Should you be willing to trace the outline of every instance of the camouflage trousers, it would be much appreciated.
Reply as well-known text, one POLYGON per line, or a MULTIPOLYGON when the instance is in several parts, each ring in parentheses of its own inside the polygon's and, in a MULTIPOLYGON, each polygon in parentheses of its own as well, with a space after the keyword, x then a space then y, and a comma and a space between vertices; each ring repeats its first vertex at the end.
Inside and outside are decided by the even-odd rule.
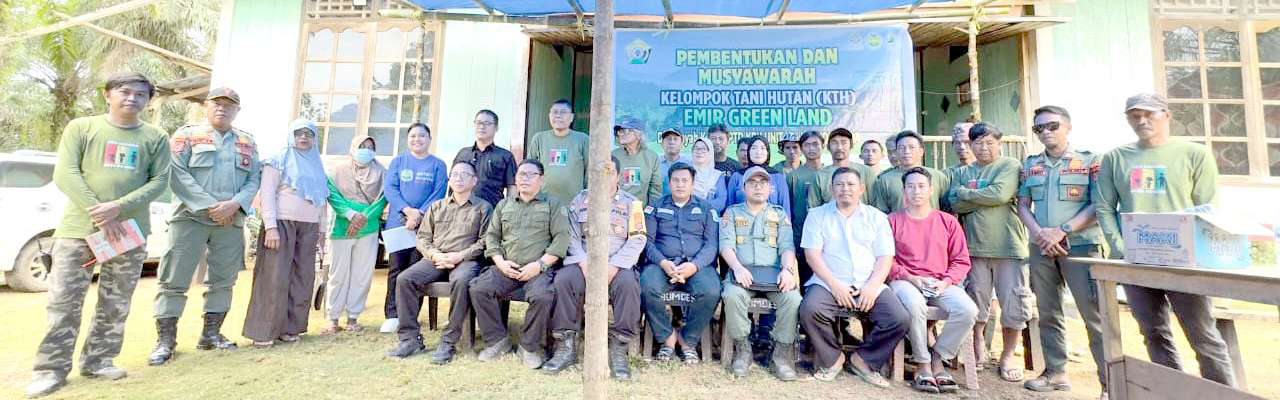
POLYGON ((99 275, 98 298, 90 329, 81 352, 81 369, 90 370, 105 362, 109 362, 120 353, 126 320, 130 310, 131 299, 139 278, 146 255, 145 246, 141 246, 105 262, 85 268, 81 266, 93 257, 89 247, 83 239, 57 238, 54 244, 52 255, 53 261, 49 289, 49 301, 47 307, 47 331, 38 348, 34 368, 36 375, 51 375, 64 380, 72 368, 72 358, 80 329, 82 308, 96 267, 99 275))

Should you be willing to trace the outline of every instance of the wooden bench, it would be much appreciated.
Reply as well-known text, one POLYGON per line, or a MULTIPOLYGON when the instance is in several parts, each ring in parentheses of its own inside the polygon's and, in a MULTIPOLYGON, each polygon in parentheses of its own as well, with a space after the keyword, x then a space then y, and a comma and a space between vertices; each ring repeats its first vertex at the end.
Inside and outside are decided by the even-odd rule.
MULTIPOLYGON (((671 308, 686 307, 693 301, 692 296, 687 292, 671 290, 662 296, 662 300, 664 304, 671 308)), ((701 354, 700 357, 704 363, 710 363, 712 360, 712 346, 711 323, 701 332, 701 337, 699 345, 701 354)), ((643 350, 642 357, 647 361, 651 360, 654 350, 654 342, 652 330, 647 320, 643 321, 643 350)))
MULTIPOLYGON (((772 314, 777 307, 765 297, 753 297, 748 306, 748 317, 754 321, 758 320, 759 316, 767 314, 772 314)), ((721 352, 720 350, 721 363, 724 368, 729 368, 734 352, 732 338, 729 337, 728 330, 721 327, 721 352)), ((726 320, 724 313, 723 303, 721 305, 720 318, 722 326, 726 320)))
MULTIPOLYGON (((974 336, 971 329, 961 344, 958 357, 964 375, 963 386, 970 390, 976 390, 980 388, 977 372, 977 362, 975 358, 975 347, 974 336)), ((905 339, 897 344, 890 362, 892 366, 892 380, 898 382, 905 381, 905 368, 906 362, 905 339)), ((946 320, 947 314, 938 307, 928 306, 926 320, 932 323, 946 320)))
POLYGON ((1215 324, 1228 348, 1235 375, 1236 387, 1242 390, 1248 391, 1245 368, 1240 349, 1235 323, 1237 319, 1262 321, 1275 323, 1278 319, 1273 315, 1268 313, 1234 310, 1224 307, 1214 307, 1213 312, 1215 319, 1215 324))

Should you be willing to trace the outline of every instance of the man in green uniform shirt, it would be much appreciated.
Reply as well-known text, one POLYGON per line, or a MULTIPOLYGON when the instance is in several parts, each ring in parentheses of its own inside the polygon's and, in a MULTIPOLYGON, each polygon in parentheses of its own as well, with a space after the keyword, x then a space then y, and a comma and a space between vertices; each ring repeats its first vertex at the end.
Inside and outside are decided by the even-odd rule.
POLYGON ((144 240, 149 230, 149 204, 163 192, 167 183, 170 158, 165 131, 138 118, 154 94, 154 84, 138 73, 125 73, 109 78, 102 93, 109 109, 106 115, 77 118, 65 127, 58 146, 58 159, 53 172, 53 181, 69 200, 61 222, 54 234, 46 332, 38 347, 32 380, 25 390, 27 398, 45 396, 63 387, 72 368, 72 359, 81 325, 81 313, 86 293, 96 272, 98 279, 98 301, 81 355, 81 374, 87 377, 115 380, 126 377, 127 372, 112 363, 120 351, 131 299, 146 257, 145 243, 107 260, 96 260, 85 237, 100 231, 111 241, 144 240), (135 221, 142 237, 133 236, 125 225, 135 221))
MULTIPOLYGON (((1019 186, 1020 163, 1015 159, 1001 156, 1001 132, 993 126, 979 122, 970 129, 970 138, 977 162, 958 171, 947 195, 954 212, 959 215, 967 237, 972 266, 965 287, 979 308, 974 328, 974 343, 984 343, 985 326, 990 316, 991 293, 994 288, 1000 305, 1003 348, 999 365, 1000 376, 1006 381, 1021 382, 1024 373, 1013 357, 1022 331, 1031 317, 1029 306, 1030 292, 1027 287, 1023 266, 1028 254, 1026 230, 1017 216, 1013 201, 1019 186)), ((977 346, 977 360, 984 361, 985 346, 977 346)), ((899 142, 899 146, 910 145, 909 141, 899 142)))
POLYGON ((552 103, 549 113, 549 118, 552 129, 534 134, 525 153, 527 159, 539 160, 545 167, 545 186, 542 191, 562 204, 568 204, 578 192, 586 187, 586 180, 589 140, 585 133, 572 130, 571 125, 574 119, 574 115, 571 103, 566 99, 561 99, 552 103))
POLYGON ((619 188, 646 204, 659 199, 662 194, 662 179, 659 174, 659 156, 645 145, 644 123, 636 117, 624 116, 618 119, 618 123, 614 128, 615 140, 619 147, 612 152, 613 157, 619 160, 621 166, 618 172, 619 188))
MULTIPOLYGON (((1123 258, 1125 248, 1122 236, 1123 223, 1119 213, 1140 212, 1178 212, 1195 206, 1209 204, 1214 200, 1218 171, 1213 156, 1204 145, 1183 141, 1170 141, 1169 136, 1170 115, 1167 100, 1159 94, 1141 94, 1128 98, 1124 112, 1139 141, 1118 147, 1102 156, 1096 189, 1093 194, 1098 218, 1113 258, 1123 258)), ((1225 344, 1215 324, 1210 301, 1206 296, 1128 285, 1124 285, 1127 301, 1144 337, 1150 359, 1154 362, 1175 369, 1181 369, 1181 361, 1173 343, 1169 317, 1170 307, 1177 317, 1198 361, 1201 377, 1229 386, 1234 385, 1234 373, 1225 344)))
POLYGON ((261 169, 253 136, 231 126, 240 108, 240 100, 237 93, 227 88, 216 88, 210 92, 204 103, 207 123, 180 127, 171 138, 172 157, 169 184, 175 197, 180 203, 169 222, 170 248, 162 259, 158 272, 159 289, 155 301, 157 342, 148 360, 150 365, 160 365, 171 359, 175 352, 177 323, 185 306, 186 294, 197 266, 208 250, 203 330, 196 347, 202 350, 236 348, 236 344, 219 333, 220 328, 231 305, 232 289, 239 271, 244 268, 244 241, 243 228, 245 211, 250 209, 259 185, 261 169))
POLYGON ((1096 223, 1095 208, 1089 197, 1090 188, 1095 184, 1098 167, 1097 157, 1090 151, 1071 149, 1068 139, 1072 124, 1067 110, 1056 106, 1045 106, 1036 110, 1032 130, 1045 146, 1044 153, 1028 157, 1021 170, 1022 181, 1018 193, 1018 215, 1027 229, 1033 242, 1029 248, 1031 287, 1037 298, 1041 341, 1045 358, 1045 370, 1040 377, 1023 383, 1025 388, 1041 392, 1071 389, 1065 369, 1067 360, 1063 313, 1063 285, 1069 288, 1087 332, 1090 350, 1094 359, 1100 384, 1105 388, 1105 366, 1102 356, 1101 322, 1096 293, 1088 265, 1070 261, 1068 257, 1103 257, 1101 230, 1096 223))
POLYGON ((786 211, 779 206, 766 203, 773 188, 768 173, 763 167, 755 166, 744 171, 743 187, 748 200, 728 208, 721 219, 719 245, 721 254, 730 270, 721 287, 726 330, 732 342, 723 346, 734 346, 731 371, 735 377, 745 377, 749 368, 753 351, 747 336, 752 327, 748 312, 751 299, 757 293, 763 293, 775 306, 774 314, 776 318, 771 334, 774 344, 770 364, 776 376, 785 382, 797 379, 794 367, 794 343, 798 328, 797 322, 798 310, 802 298, 797 289, 798 283, 792 225, 786 211), (777 281, 767 280, 762 274, 770 268, 777 281))
POLYGON ((502 301, 524 301, 529 303, 520 337, 519 354, 524 366, 531 369, 539 369, 544 361, 546 339, 555 302, 552 269, 567 253, 569 234, 567 210, 560 202, 540 191, 544 178, 542 166, 537 160, 525 159, 518 168, 516 175, 516 193, 505 198, 493 209, 485 235, 485 255, 495 264, 472 281, 469 291, 479 330, 485 345, 477 358, 483 362, 493 361, 511 351, 511 344, 507 329, 507 322, 500 311, 502 301))
POLYGON ((891 213, 905 207, 903 201, 903 192, 902 175, 908 170, 915 167, 924 167, 930 174, 932 187, 940 189, 936 191, 935 197, 931 202, 931 206, 936 209, 940 209, 940 203, 947 191, 941 189, 950 187, 950 179, 941 171, 923 166, 924 149, 922 136, 914 131, 907 130, 899 133, 886 141, 887 146, 896 157, 891 159, 894 163, 894 168, 884 171, 872 182, 868 182, 871 190, 869 203, 887 214, 891 213))

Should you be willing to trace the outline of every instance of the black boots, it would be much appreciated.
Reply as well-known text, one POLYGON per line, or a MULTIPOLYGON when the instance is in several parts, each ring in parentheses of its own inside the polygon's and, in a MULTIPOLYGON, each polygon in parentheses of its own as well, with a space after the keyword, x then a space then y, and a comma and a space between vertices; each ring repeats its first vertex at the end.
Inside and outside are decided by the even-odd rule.
POLYGON ((225 350, 237 349, 237 345, 232 341, 220 334, 220 328, 225 318, 226 313, 205 313, 203 330, 196 347, 200 350, 210 350, 214 349, 225 350))
POLYGON ((797 374, 794 368, 794 343, 779 343, 775 342, 773 348, 770 363, 774 373, 779 380, 786 381, 793 381, 797 379, 797 374))
POLYGON ((555 374, 567 369, 575 363, 577 358, 576 351, 576 339, 579 332, 568 330, 562 330, 551 333, 555 341, 555 345, 552 358, 542 365, 541 369, 545 372, 555 374))
POLYGON ((746 376, 753 357, 751 344, 746 338, 734 339, 732 344, 734 347, 733 354, 733 358, 730 365, 731 371, 734 377, 741 378, 746 376))
POLYGON ((611 375, 615 379, 623 381, 627 381, 631 379, 628 356, 628 343, 613 335, 610 335, 608 341, 608 357, 611 375))
POLYGON ((158 338, 155 346, 148 359, 148 364, 154 366, 161 365, 173 358, 176 345, 176 325, 179 318, 162 318, 156 319, 156 326, 158 338))

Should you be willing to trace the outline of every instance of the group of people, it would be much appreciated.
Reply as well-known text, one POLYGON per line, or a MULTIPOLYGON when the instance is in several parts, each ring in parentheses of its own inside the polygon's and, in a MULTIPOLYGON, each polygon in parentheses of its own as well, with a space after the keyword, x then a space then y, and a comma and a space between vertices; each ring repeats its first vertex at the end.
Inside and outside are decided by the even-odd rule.
MULTIPOLYGON (((732 376, 745 376, 753 363, 752 320, 748 313, 754 297, 767 297, 774 311, 755 328, 769 338, 769 369, 782 381, 796 380, 797 337, 806 336, 817 380, 831 381, 845 368, 876 387, 890 385, 878 372, 905 338, 916 370, 911 386, 931 394, 959 389, 943 363, 957 357, 966 336, 982 344, 993 296, 998 300, 1003 348, 997 364, 1000 377, 1016 383, 1025 379, 1013 356, 1036 299, 1046 369, 1023 386, 1034 391, 1068 390, 1062 290, 1069 287, 1085 325, 1100 382, 1105 386, 1097 295, 1087 268, 1066 257, 1124 254, 1118 213, 1175 211, 1213 201, 1217 170, 1211 154, 1201 145, 1169 140, 1169 105, 1159 94, 1130 97, 1123 111, 1138 140, 1099 156, 1070 146, 1071 116, 1059 106, 1037 108, 1032 129, 1046 150, 1021 161, 1002 155, 1002 132, 986 122, 966 121, 955 125, 952 143, 960 164, 942 171, 923 166, 924 137, 911 131, 859 145, 862 162, 853 161, 854 133, 842 128, 781 140, 776 147, 787 159, 771 164, 768 139, 758 136, 739 139, 735 159, 729 156, 729 128, 714 124, 685 150, 684 133, 671 128, 658 134, 662 153, 647 149, 644 121, 623 115, 613 130, 617 143, 603 187, 610 188, 607 262, 594 266, 586 255, 588 162, 588 135, 571 129, 574 111, 567 99, 552 103, 548 116, 552 129, 532 135, 523 160, 493 143, 499 115, 483 109, 474 116, 475 144, 460 150, 448 167, 430 152, 431 131, 421 123, 408 128, 408 150, 383 167, 375 157, 381 144, 367 136, 353 138, 349 159, 322 165, 313 122, 295 120, 285 149, 260 161, 253 137, 231 126, 241 104, 232 89, 212 89, 204 103, 207 123, 183 127, 171 136, 138 118, 155 89, 144 76, 129 74, 111 78, 103 89, 109 113, 75 120, 63 131, 55 183, 72 201, 55 236, 48 332, 39 347, 30 396, 48 395, 65 384, 78 332, 83 298, 97 264, 100 298, 79 367, 85 376, 119 380, 127 374, 111 362, 119 352, 130 301, 145 254, 139 247, 109 260, 93 260, 85 237, 99 230, 116 239, 131 218, 146 232, 149 203, 168 186, 180 203, 170 220, 171 247, 161 262, 155 312, 158 339, 148 363, 161 366, 175 357, 178 319, 197 264, 208 259, 203 327, 197 349, 233 349, 237 345, 220 333, 237 273, 243 266, 243 220, 255 208, 262 220, 251 298, 242 334, 258 347, 297 341, 306 330, 318 246, 330 251, 324 333, 360 329, 381 230, 403 228, 417 232, 416 246, 391 253, 382 331, 396 332, 399 340, 387 356, 401 358, 427 351, 417 318, 431 283, 449 283, 449 322, 430 357, 434 364, 450 363, 471 313, 479 324, 480 361, 494 361, 513 351, 525 367, 555 374, 575 364, 583 323, 586 271, 607 269, 612 316, 608 332, 610 374, 629 380, 627 344, 640 339, 642 315, 659 345, 655 359, 698 363, 698 343, 721 303, 732 376), (529 303, 516 344, 507 330, 505 302, 529 303), (856 352, 844 352, 843 324, 856 318, 867 323, 856 352), (930 329, 929 306, 945 313, 941 331, 930 329), (672 290, 685 293, 677 320, 670 307, 672 290)), ((1204 296, 1126 286, 1128 299, 1154 362, 1180 368, 1169 327, 1169 306, 1184 326, 1205 377, 1229 385, 1234 375, 1204 296)))

